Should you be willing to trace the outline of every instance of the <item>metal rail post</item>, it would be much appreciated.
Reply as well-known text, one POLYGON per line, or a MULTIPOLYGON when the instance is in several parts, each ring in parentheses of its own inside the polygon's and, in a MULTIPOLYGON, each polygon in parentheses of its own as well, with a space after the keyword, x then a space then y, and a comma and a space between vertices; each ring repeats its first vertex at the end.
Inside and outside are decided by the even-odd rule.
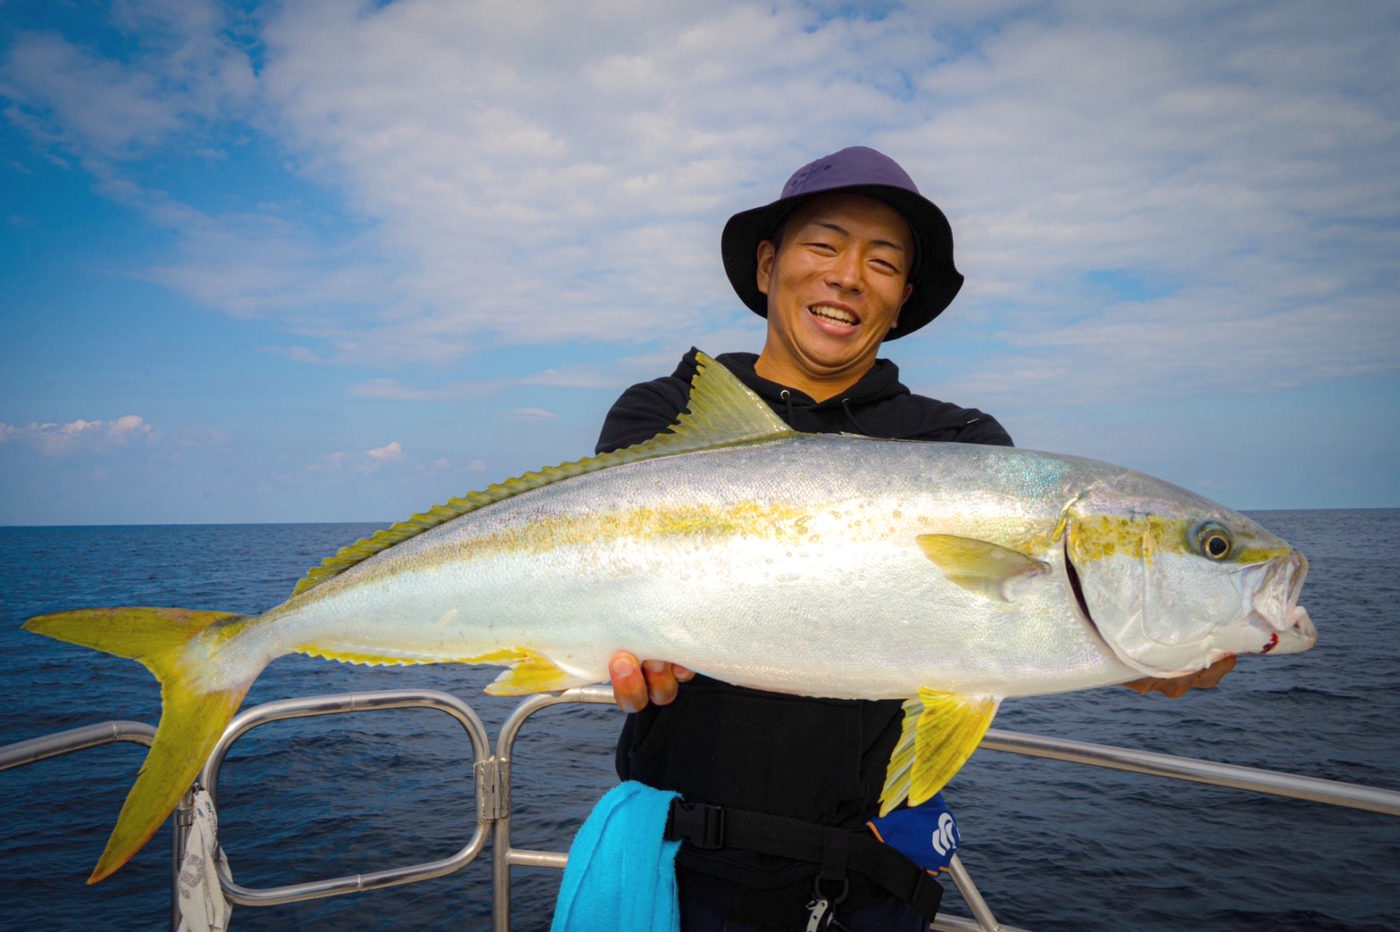
POLYGON ((562 869, 567 863, 567 853, 534 851, 510 848, 510 761, 515 739, 526 719, 542 709, 562 703, 614 704, 611 686, 587 686, 568 690, 557 695, 543 694, 532 696, 521 702, 504 723, 497 742, 496 760, 501 778, 501 810, 494 825, 492 868, 493 890, 493 932, 508 932, 510 920, 510 870, 513 865, 562 869))

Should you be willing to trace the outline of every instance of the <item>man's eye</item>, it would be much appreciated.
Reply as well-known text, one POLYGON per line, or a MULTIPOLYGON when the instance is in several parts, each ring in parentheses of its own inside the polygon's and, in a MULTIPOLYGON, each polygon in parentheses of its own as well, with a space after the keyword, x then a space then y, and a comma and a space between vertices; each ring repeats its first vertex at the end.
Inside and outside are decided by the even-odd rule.
POLYGON ((809 247, 830 251, 835 251, 835 247, 829 243, 817 241, 811 241, 804 244, 809 247))

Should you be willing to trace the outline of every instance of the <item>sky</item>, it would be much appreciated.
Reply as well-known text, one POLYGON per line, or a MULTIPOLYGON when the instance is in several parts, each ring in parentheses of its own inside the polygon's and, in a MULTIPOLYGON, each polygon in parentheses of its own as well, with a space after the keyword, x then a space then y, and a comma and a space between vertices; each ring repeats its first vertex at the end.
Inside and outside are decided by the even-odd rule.
POLYGON ((392 521, 513 474, 590 454, 607 407, 627 385, 669 373, 686 349, 759 351, 764 323, 741 306, 721 270, 718 233, 730 214, 772 201, 796 167, 845 145, 871 145, 897 159, 950 218, 965 289, 936 323, 886 348, 914 391, 994 413, 1022 447, 1091 456, 1149 472, 1241 509, 1400 507, 1400 4, 1208 0, 1160 4, 1000 0, 901 3, 444 0, 255 2, 0 0, 0 525, 392 521))

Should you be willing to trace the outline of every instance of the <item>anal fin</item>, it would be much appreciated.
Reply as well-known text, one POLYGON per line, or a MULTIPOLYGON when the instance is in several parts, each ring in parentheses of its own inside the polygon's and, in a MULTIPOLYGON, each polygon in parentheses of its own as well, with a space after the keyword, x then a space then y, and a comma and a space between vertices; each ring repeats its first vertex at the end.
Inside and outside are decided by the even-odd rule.
POLYGON ((488 695, 509 696, 558 691, 591 683, 596 679, 568 672, 538 652, 522 648, 512 648, 491 658, 479 658, 474 662, 485 662, 510 663, 510 668, 502 672, 485 690, 488 695))
POLYGON ((888 765, 886 781, 881 796, 881 816, 886 815, 907 798, 911 806, 917 806, 933 796, 955 775, 979 744, 994 717, 1000 701, 996 696, 967 696, 921 688, 918 695, 904 704, 905 715, 899 741, 888 765))

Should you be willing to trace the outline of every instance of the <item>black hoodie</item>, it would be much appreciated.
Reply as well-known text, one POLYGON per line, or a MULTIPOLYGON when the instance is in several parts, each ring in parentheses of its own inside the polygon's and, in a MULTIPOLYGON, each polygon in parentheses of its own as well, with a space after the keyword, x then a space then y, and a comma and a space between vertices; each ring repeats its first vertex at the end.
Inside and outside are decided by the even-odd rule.
MULTIPOLYGON (((618 776, 681 793, 689 801, 760 811, 856 830, 876 813, 886 765, 899 735, 902 702, 819 699, 761 692, 698 676, 681 688, 675 702, 628 716, 616 751, 618 776)), ((913 394, 899 380, 896 364, 882 359, 851 389, 823 402, 760 377, 754 370, 756 355, 734 352, 716 357, 791 426, 802 432, 857 433, 874 437, 1010 445, 1010 437, 995 419, 980 412, 913 394)), ((818 866, 731 849, 704 852, 685 844, 679 856, 682 891, 700 884, 693 872, 732 882, 727 906, 736 919, 771 920, 801 916, 818 866)), ((601 453, 645 440, 667 428, 686 407, 696 364, 693 348, 670 376, 631 386, 607 414, 597 447, 601 453)), ((849 906, 884 896, 853 875, 849 906)))
MULTIPOLYGON (((818 403, 804 393, 767 380, 753 370, 758 356, 748 353, 725 353, 716 358, 796 430, 815 433, 847 432, 882 438, 1011 445, 1010 436, 994 418, 975 409, 968 409, 914 394, 899 381, 898 366, 886 359, 878 359, 870 371, 846 392, 818 403)), ((691 381, 696 371, 695 348, 683 357, 673 375, 632 386, 621 396, 608 413, 596 448, 599 453, 647 440, 669 426, 687 405, 691 381)))

